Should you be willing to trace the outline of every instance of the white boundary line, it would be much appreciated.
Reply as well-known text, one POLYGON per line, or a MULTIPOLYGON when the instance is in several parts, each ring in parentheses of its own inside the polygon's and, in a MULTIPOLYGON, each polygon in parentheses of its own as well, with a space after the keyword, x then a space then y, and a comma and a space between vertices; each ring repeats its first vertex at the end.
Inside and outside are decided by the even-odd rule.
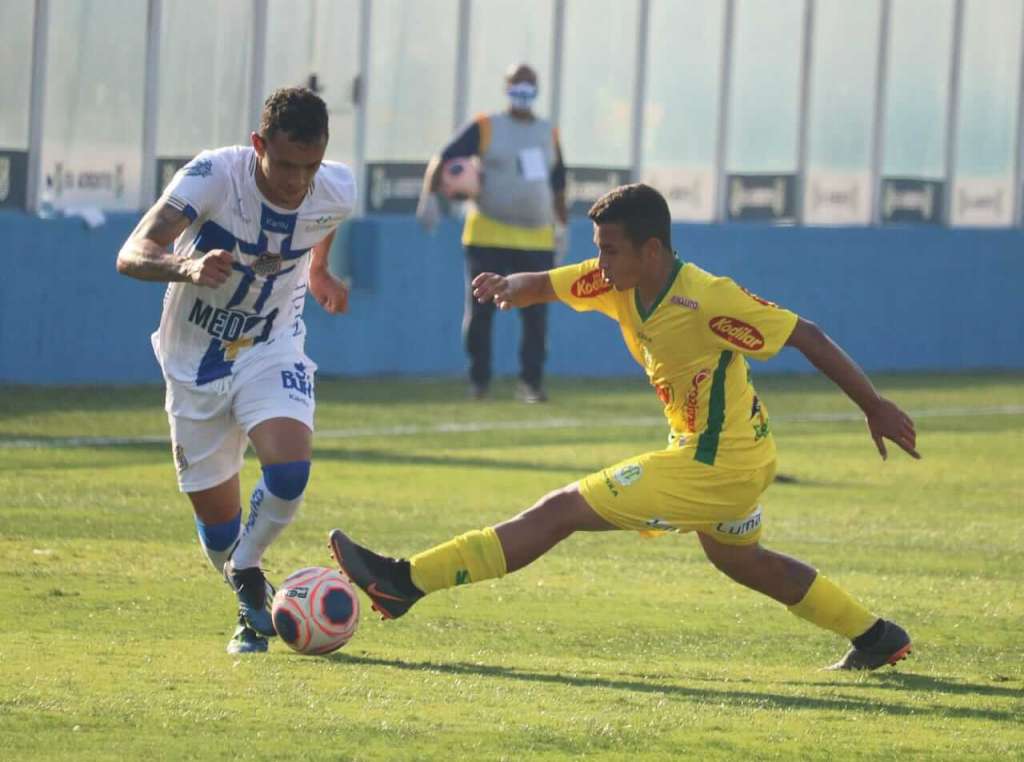
MULTIPOLYGON (((431 425, 408 425, 320 430, 315 433, 316 440, 404 436, 501 431, 588 429, 615 427, 639 428, 666 425, 662 416, 635 416, 594 419, 560 418, 522 421, 479 421, 443 423, 431 425)), ((62 448, 124 446, 169 443, 166 434, 130 437, 81 437, 0 439, 0 449, 55 449, 62 448)), ((1024 415, 1024 405, 1004 405, 1000 406, 956 407, 912 411, 910 415, 915 419, 952 417, 1024 415)), ((816 423, 849 422, 862 420, 862 414, 852 411, 775 415, 772 420, 799 423, 816 423)))

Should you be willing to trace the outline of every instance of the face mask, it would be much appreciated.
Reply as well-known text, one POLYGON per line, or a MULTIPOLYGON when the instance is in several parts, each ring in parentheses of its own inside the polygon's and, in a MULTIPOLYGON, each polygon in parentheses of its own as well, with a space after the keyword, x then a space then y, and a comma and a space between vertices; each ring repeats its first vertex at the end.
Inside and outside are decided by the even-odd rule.
POLYGON ((518 82, 508 86, 506 92, 509 99, 509 107, 516 110, 529 110, 537 94, 537 86, 528 82, 518 82))

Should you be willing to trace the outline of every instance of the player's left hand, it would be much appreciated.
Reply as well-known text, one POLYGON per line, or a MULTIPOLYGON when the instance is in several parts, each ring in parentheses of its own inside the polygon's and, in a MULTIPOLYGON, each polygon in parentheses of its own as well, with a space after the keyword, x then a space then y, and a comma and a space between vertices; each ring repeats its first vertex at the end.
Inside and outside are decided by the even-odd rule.
POLYGON ((311 269, 309 277, 309 290, 318 303, 329 314, 341 314, 346 312, 348 307, 349 287, 345 281, 335 276, 326 270, 311 269))
POLYGON ((920 455, 916 450, 916 432, 912 419, 894 403, 884 398, 879 398, 879 403, 867 415, 867 421, 870 433, 883 460, 887 458, 887 451, 884 439, 888 439, 893 442, 915 459, 920 459, 920 455))

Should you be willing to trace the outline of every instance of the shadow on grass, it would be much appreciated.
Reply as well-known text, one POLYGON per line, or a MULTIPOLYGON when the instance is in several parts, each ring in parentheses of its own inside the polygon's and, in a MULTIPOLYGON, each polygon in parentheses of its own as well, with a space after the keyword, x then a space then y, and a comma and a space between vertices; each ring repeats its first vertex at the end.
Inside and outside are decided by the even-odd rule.
POLYGON ((780 473, 776 475, 773 484, 785 487, 836 488, 845 488, 856 487, 861 488, 865 485, 861 483, 833 480, 813 480, 798 476, 792 473, 780 473))
MULTIPOLYGON (((430 672, 454 675, 472 675, 526 682, 658 694, 696 699, 702 702, 750 707, 753 703, 762 708, 848 711, 852 709, 872 714, 884 713, 894 715, 919 715, 929 712, 950 717, 995 720, 1012 720, 1016 714, 995 710, 960 707, 906 705, 856 697, 826 697, 796 696, 758 691, 740 691, 690 687, 656 682, 614 679, 521 670, 501 666, 458 662, 414 662, 335 653, 324 658, 352 665, 390 667, 404 670, 430 672)), ((926 691, 932 688, 927 678, 919 685, 908 682, 905 689, 926 691)), ((802 688, 816 688, 823 684, 809 683, 793 683, 802 688)), ((852 688, 856 684, 828 683, 832 686, 852 688)))
POLYGON ((462 456, 417 454, 398 450, 348 449, 324 447, 315 447, 314 452, 314 460, 326 460, 357 463, 378 463, 392 465, 408 465, 438 467, 479 468, 493 470, 516 470, 566 473, 580 477, 604 467, 606 464, 591 466, 574 463, 553 463, 507 459, 499 460, 484 458, 462 456))
MULTIPOLYGON (((834 687, 861 688, 899 690, 911 690, 959 695, 977 695, 1024 698, 1024 689, 1018 687, 1002 686, 979 683, 971 683, 947 678, 897 672, 880 672, 871 676, 871 681, 854 683, 839 682, 817 683, 834 687)), ((796 685, 800 683, 788 683, 796 685)))

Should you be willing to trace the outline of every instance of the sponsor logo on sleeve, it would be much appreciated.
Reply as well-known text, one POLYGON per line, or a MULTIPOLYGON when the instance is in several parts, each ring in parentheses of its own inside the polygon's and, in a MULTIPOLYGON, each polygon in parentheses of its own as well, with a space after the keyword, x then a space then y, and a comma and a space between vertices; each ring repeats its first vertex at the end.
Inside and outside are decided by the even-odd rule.
POLYGON ((716 316, 711 319, 708 324, 711 331, 726 341, 742 349, 749 351, 756 351, 764 347, 765 341, 763 335, 753 326, 730 316, 716 316))
POLYGON ((571 285, 570 292, 574 297, 581 298, 591 298, 599 296, 612 290, 611 284, 606 281, 600 269, 596 269, 587 273, 579 278, 571 285))
POLYGON ((192 177, 207 177, 211 175, 212 171, 212 160, 208 159, 195 160, 186 165, 182 170, 185 176, 192 177))
POLYGON ((322 215, 314 219, 305 221, 304 232, 316 232, 331 229, 336 227, 345 219, 345 215, 322 215))

